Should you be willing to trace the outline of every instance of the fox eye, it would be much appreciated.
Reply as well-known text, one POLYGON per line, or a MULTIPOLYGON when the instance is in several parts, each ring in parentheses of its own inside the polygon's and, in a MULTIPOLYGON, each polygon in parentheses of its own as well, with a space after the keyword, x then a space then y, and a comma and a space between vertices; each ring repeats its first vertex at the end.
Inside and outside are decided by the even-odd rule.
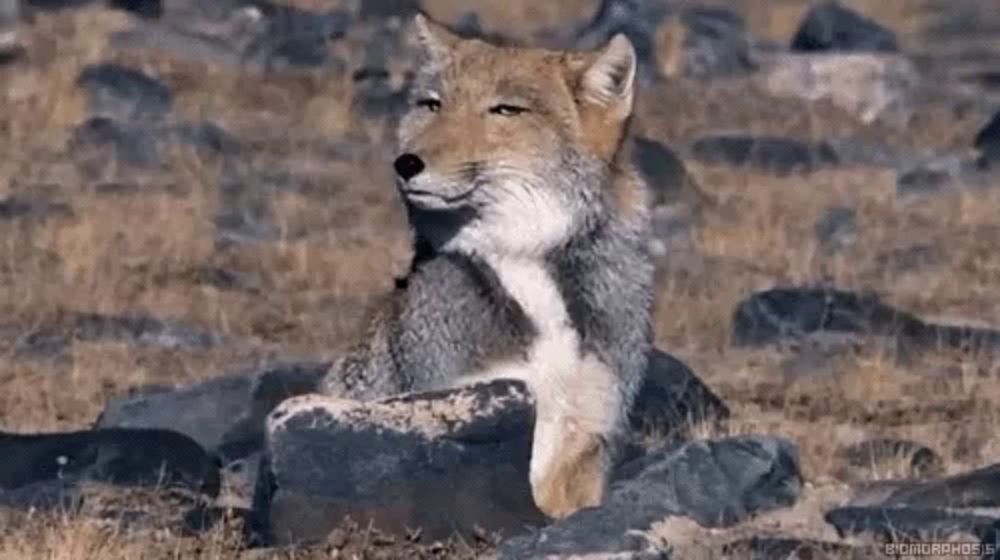
POLYGON ((489 112, 492 114, 508 117, 516 116, 530 111, 527 108, 508 104, 498 104, 490 107, 489 112))
POLYGON ((441 106, 441 102, 437 99, 433 98, 423 98, 415 102, 417 106, 428 110, 431 112, 436 113, 440 110, 441 106))

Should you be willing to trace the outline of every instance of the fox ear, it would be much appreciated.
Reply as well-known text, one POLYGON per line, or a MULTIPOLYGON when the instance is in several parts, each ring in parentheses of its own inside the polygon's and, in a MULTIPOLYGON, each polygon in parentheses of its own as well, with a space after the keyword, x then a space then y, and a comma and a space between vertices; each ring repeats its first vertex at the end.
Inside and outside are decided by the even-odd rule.
POLYGON ((634 84, 637 71, 637 56, 631 41, 623 34, 619 33, 614 36, 605 47, 596 53, 590 64, 584 71, 580 85, 583 98, 606 108, 613 116, 623 119, 629 116, 632 112, 634 93, 634 84))
POLYGON ((451 51, 460 38, 455 34, 442 25, 434 21, 424 13, 420 12, 414 16, 412 23, 412 38, 430 62, 438 64, 446 61, 451 51))

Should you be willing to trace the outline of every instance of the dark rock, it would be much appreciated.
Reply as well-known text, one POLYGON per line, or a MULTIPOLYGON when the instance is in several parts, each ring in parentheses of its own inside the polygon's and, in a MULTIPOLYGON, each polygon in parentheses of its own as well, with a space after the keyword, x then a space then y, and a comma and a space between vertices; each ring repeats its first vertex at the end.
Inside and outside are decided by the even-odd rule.
POLYGON ((377 529, 402 535, 408 528, 419 527, 430 539, 447 538, 455 532, 471 535, 477 526, 488 531, 514 531, 544 523, 545 517, 534 505, 527 478, 533 420, 533 402, 522 383, 497 381, 448 391, 414 394, 368 403, 314 396, 289 400, 273 412, 268 422, 268 448, 254 501, 268 539, 280 543, 321 540, 346 517, 372 522, 377 529))
POLYGON ((86 66, 77 78, 77 85, 85 91, 89 99, 90 110, 93 114, 123 121, 138 120, 162 120, 169 114, 173 105, 173 94, 166 85, 141 71, 112 63, 103 63, 86 66))
POLYGON ((474 11, 470 11, 463 14, 455 23, 452 28, 455 32, 461 36, 472 37, 482 37, 484 33, 479 17, 478 13, 474 11))
POLYGON ((862 548, 856 548, 846 544, 804 539, 762 536, 756 536, 732 542, 725 544, 722 551, 724 559, 740 560, 751 558, 758 560, 861 560, 875 557, 874 551, 862 548))
POLYGON ((690 147, 692 155, 701 162, 714 165, 719 164, 750 167, 778 174, 787 174, 796 172, 807 173, 838 164, 840 159, 832 148, 824 142, 808 143, 788 138, 729 133, 721 133, 702 137, 694 141, 690 147))
POLYGON ((630 413, 630 424, 634 437, 674 443, 689 439, 692 425, 704 422, 717 424, 729 418, 730 411, 724 402, 705 385, 685 363, 658 349, 653 349, 650 353, 647 372, 630 413))
POLYGON ((904 201, 919 196, 944 192, 958 192, 975 188, 985 189, 994 186, 993 177, 990 172, 990 156, 984 151, 978 159, 970 159, 955 155, 932 158, 900 169, 897 180, 897 196, 904 201))
POLYGON ((256 0, 250 3, 240 1, 198 2, 181 2, 165 5, 161 18, 169 24, 153 22, 112 34, 111 45, 120 48, 155 48, 169 53, 179 58, 236 67, 248 67, 263 71, 269 71, 304 68, 309 69, 321 68, 335 73, 343 70, 343 62, 328 51, 328 41, 342 37, 351 21, 350 15, 341 10, 317 11, 305 10, 289 5, 256 0))
POLYGON ((974 141, 974 146, 979 149, 986 161, 1000 163, 1000 110, 992 118, 977 134, 974 141))
POLYGON ((139 167, 153 167, 160 163, 157 140, 150 129, 131 128, 107 117, 92 117, 80 124, 72 132, 66 148, 90 173, 99 174, 113 163, 118 163, 139 167))
POLYGON ((144 18, 160 18, 164 13, 163 0, 109 0, 108 6, 112 8, 128 12, 144 18))
POLYGON ((889 507, 934 508, 1000 508, 1000 463, 972 471, 935 480, 904 485, 889 495, 881 504, 889 507))
POLYGON ((359 14, 360 18, 365 21, 386 19, 396 17, 404 20, 412 17, 418 12, 422 10, 421 4, 419 0, 361 0, 359 14))
POLYGON ((881 469, 882 465, 905 462, 909 471, 906 475, 912 477, 925 478, 938 475, 943 472, 943 461, 939 455, 927 446, 911 440, 882 438, 863 441, 840 449, 836 454, 850 466, 861 469, 881 469))
POLYGON ((395 119, 401 116, 407 108, 408 92, 405 87, 400 89, 393 87, 390 81, 390 73, 383 67, 363 67, 353 73, 352 79, 356 85, 353 95, 352 105, 353 111, 367 117, 379 117, 386 116, 395 119))
POLYGON ((0 198, 0 222, 5 221, 31 219, 45 219, 49 217, 63 217, 72 216, 73 212, 70 206, 64 203, 56 203, 36 198, 19 195, 13 195, 5 198, 0 198))
POLYGON ((838 1, 828 1, 815 6, 806 15, 791 43, 790 50, 807 52, 824 51, 882 52, 898 52, 896 36, 891 30, 845 7, 838 1))
POLYGON ((653 206, 684 202, 695 204, 700 203, 704 197, 693 178, 688 172, 682 160, 672 149, 658 141, 642 137, 634 137, 633 142, 632 159, 653 192, 653 206))
POLYGON ((239 372, 173 391, 159 392, 110 401, 96 422, 96 427, 147 428, 169 429, 189 436, 211 452, 219 454, 228 462, 260 450, 263 444, 265 419, 274 407, 289 397, 314 392, 321 377, 326 373, 330 364, 323 362, 285 362, 239 372))
POLYGON ((748 436, 690 443, 674 451, 664 453, 635 477, 614 483, 605 504, 599 507, 583 510, 531 534, 512 538, 500 546, 500 558, 569 558, 634 553, 653 554, 648 541, 632 532, 648 530, 652 524, 673 516, 686 516, 706 527, 727 527, 745 520, 753 514, 791 505, 797 500, 802 483, 798 465, 797 448, 790 441, 774 438, 748 436))
POLYGON ((886 540, 946 541, 955 536, 964 535, 974 535, 978 538, 982 538, 996 520, 991 517, 966 513, 959 513, 938 509, 874 506, 876 507, 843 507, 834 509, 826 513, 824 517, 827 522, 835 527, 841 537, 870 533, 886 540))
POLYGON ((21 488, 37 483, 68 479, 100 482, 128 486, 168 487, 177 486, 204 493, 213 497, 219 493, 220 481, 218 461, 208 454, 196 442, 181 434, 166 430, 141 430, 107 429, 90 431, 41 434, 0 434, 0 455, 7 458, 0 466, 0 487, 5 490, 21 488))
POLYGON ((672 16, 662 27, 661 41, 672 45, 668 58, 659 60, 659 67, 669 77, 682 77, 703 80, 719 77, 729 77, 746 75, 757 68, 751 57, 751 39, 742 16, 723 7, 692 6, 683 8, 672 16))
POLYGON ((20 58, 24 51, 18 36, 18 27, 21 19, 20 6, 20 0, 0 0, 0 66, 14 62, 20 58))
POLYGON ((976 327, 941 325, 925 322, 912 314, 883 304, 875 294, 860 294, 829 288, 798 287, 794 288, 777 288, 755 293, 738 305, 733 316, 733 343, 739 346, 753 346, 796 340, 806 336, 827 333, 842 333, 867 337, 872 336, 895 337, 917 350, 954 349, 991 350, 1000 348, 1000 331, 976 327))
POLYGON ((102 176, 110 167, 121 166, 127 169, 157 169, 162 166, 165 153, 173 147, 183 146, 193 148, 204 158, 235 153, 239 148, 239 142, 216 124, 207 122, 170 125, 136 122, 125 123, 105 116, 90 117, 73 130, 66 148, 85 172, 93 176, 102 176))
POLYGON ((980 545, 982 548, 981 560, 1000 560, 1000 521, 997 521, 983 531, 983 535, 980 541, 980 545))
POLYGON ((182 323, 159 319, 144 315, 106 315, 95 313, 81 313, 71 312, 62 314, 55 326, 46 326, 29 333, 18 342, 15 352, 20 355, 32 357, 57 357, 65 351, 72 342, 120 342, 137 346, 151 346, 169 349, 209 349, 224 344, 222 336, 182 323))
POLYGON ((607 43, 615 34, 624 33, 634 45, 638 58, 639 79, 645 83, 652 83, 660 74, 657 66, 655 36, 657 28, 668 12, 665 6, 659 2, 651 2, 640 0, 603 0, 589 22, 577 32, 573 45, 579 49, 595 49, 607 43))
POLYGON ((12 35, 5 37, 0 30, 0 66, 16 63, 22 59, 26 51, 23 47, 16 42, 16 38, 12 35))
POLYGON ((827 209, 815 225, 814 229, 817 239, 821 245, 832 251, 837 251, 848 247, 856 243, 859 236, 859 229, 856 212, 853 208, 838 206, 827 209))

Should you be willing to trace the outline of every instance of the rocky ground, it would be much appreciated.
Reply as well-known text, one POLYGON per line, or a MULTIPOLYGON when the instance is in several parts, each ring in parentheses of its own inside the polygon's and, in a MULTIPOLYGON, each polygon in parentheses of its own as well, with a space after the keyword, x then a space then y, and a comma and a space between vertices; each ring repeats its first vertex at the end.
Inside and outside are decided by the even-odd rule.
POLYGON ((873 558, 886 554, 885 543, 996 544, 1000 518, 1000 442, 994 397, 1000 396, 1000 227, 1000 14, 990 0, 844 0, 841 5, 794 0, 562 0, 558 2, 422 0, 181 1, 0 0, 0 294, 0 558, 571 558, 873 558), (350 343, 368 309, 408 267, 409 238, 391 176, 392 130, 403 104, 412 55, 401 38, 402 24, 418 7, 468 35, 560 48, 596 46, 620 30, 630 35, 641 56, 641 83, 631 154, 656 192, 657 352, 632 417, 629 445, 606 505, 552 524, 533 507, 525 484, 533 407, 522 385, 501 383, 369 403, 318 403, 309 394, 331 360, 350 343))

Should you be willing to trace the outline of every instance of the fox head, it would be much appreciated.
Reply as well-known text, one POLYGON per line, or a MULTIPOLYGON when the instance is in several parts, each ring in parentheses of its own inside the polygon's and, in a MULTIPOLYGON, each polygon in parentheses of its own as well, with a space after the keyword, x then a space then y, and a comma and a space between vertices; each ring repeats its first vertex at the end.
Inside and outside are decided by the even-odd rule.
POLYGON ((497 46, 480 40, 461 38, 422 14, 415 17, 411 30, 423 57, 412 86, 410 104, 398 130, 399 155, 394 163, 398 184, 418 235, 437 249, 521 256, 539 256, 605 220, 623 196, 614 192, 620 150, 633 108, 636 56, 632 43, 623 35, 614 36, 604 47, 587 53, 497 46))

